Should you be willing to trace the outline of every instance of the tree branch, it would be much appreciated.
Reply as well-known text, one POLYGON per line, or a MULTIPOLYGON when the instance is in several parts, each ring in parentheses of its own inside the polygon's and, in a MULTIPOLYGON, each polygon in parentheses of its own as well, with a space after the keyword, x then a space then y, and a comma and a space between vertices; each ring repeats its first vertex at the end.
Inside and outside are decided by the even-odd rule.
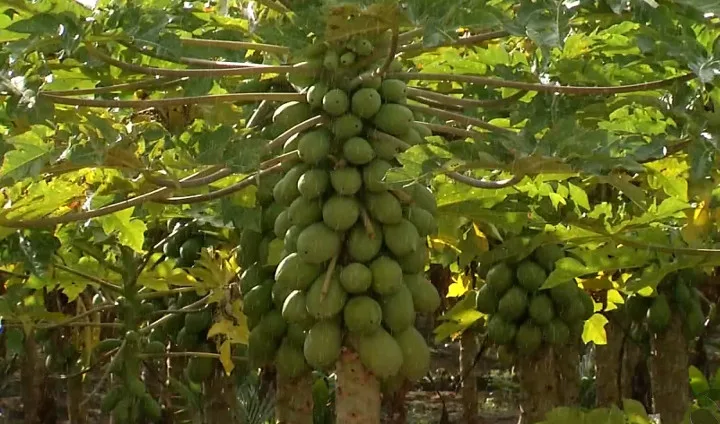
POLYGON ((476 126, 487 130, 493 132, 514 136, 517 134, 514 131, 490 124, 480 119, 471 117, 457 113, 418 105, 406 104, 407 107, 418 112, 436 116, 442 118, 456 121, 463 124, 476 126))
POLYGON ((221 48, 229 50, 250 50, 261 51, 283 55, 291 54, 290 48, 283 46, 250 42, 246 42, 225 40, 197 39, 199 38, 181 38, 181 43, 185 45, 192 46, 208 47, 221 48))
POLYGON ((256 67, 258 64, 251 62, 227 62, 180 56, 181 57, 175 57, 161 53, 156 50, 151 50, 143 46, 139 46, 127 41, 120 41, 119 43, 131 50, 143 55, 162 60, 167 62, 183 64, 194 66, 204 66, 210 68, 231 68, 256 67))
POLYGON ((176 85, 188 79, 186 78, 181 78, 171 79, 167 77, 163 77, 161 78, 150 78, 136 82, 119 84, 85 89, 61 90, 42 90, 37 94, 41 95, 68 96, 94 94, 99 94, 123 91, 135 90, 135 89, 151 87, 158 88, 176 85))
POLYGON ((270 103, 266 100, 262 100, 257 107, 246 123, 246 128, 251 128, 255 127, 259 125, 263 122, 270 112, 272 108, 270 103))
MULTIPOLYGON (((156 328, 163 324, 170 319, 174 315, 166 315, 144 327, 139 330, 139 333, 142 334, 148 333, 154 328, 156 328)), ((205 305, 209 299, 211 295, 207 295, 199 300, 179 309, 180 311, 187 310, 192 310, 205 305)))
POLYGON ((91 315, 96 313, 100 313, 105 311, 114 309, 117 306, 113 304, 107 304, 96 307, 85 312, 72 317, 68 319, 55 324, 51 324, 46 327, 48 329, 52 329, 60 327, 67 326, 91 315))
POLYGON ((488 141, 488 134, 462 128, 454 127, 446 125, 438 124, 427 123, 419 121, 414 122, 425 126, 429 129, 434 133, 441 133, 453 135, 461 137, 472 138, 478 141, 488 141))
POLYGON ((281 65, 276 66, 262 65, 257 65, 253 67, 230 68, 216 69, 172 69, 148 67, 120 61, 115 59, 94 47, 89 44, 85 44, 89 54, 109 64, 124 70, 131 71, 136 73, 159 76, 190 77, 209 77, 232 76, 250 76, 273 73, 279 74, 291 71, 295 72, 300 71, 309 71, 308 67, 281 65))
POLYGON ((399 40, 398 42, 399 32, 399 28, 398 23, 395 23, 391 29, 391 35, 390 47, 386 58, 382 66, 376 71, 375 75, 383 77, 386 74, 395 58, 396 53, 397 55, 399 40))
POLYGON ((528 83, 481 76, 426 73, 402 72, 404 73, 389 73, 386 78, 406 80, 454 81, 464 83, 477 84, 492 87, 498 87, 513 88, 530 91, 580 95, 605 95, 627 93, 657 89, 678 82, 688 82, 696 77, 692 73, 666 79, 644 83, 616 86, 571 86, 549 85, 534 83, 528 83))
POLYGON ((215 104, 233 102, 241 102, 248 103, 265 100, 277 102, 298 101, 305 101, 305 95, 297 93, 239 93, 212 95, 170 98, 149 100, 120 100, 86 99, 52 95, 44 93, 39 94, 53 103, 79 106, 109 108, 128 108, 141 109, 153 107, 169 107, 182 105, 199 104, 215 104))

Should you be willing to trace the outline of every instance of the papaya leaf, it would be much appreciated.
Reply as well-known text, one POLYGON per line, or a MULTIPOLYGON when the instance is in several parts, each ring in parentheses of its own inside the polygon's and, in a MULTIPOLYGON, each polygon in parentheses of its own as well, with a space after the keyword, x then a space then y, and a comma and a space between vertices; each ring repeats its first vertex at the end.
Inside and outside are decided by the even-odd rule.
POLYGON ((4 155, 0 169, 0 183, 8 181, 18 181, 26 177, 38 175, 42 169, 51 159, 54 146, 48 139, 53 133, 51 129, 45 126, 36 125, 32 127, 31 131, 27 131, 19 135, 8 138, 5 142, 15 147, 4 155))
POLYGON ((594 313, 585 323, 582 338, 583 342, 587 344, 591 342, 597 345, 603 345, 607 344, 607 334, 604 326, 608 323, 608 319, 602 314, 594 313))
POLYGON ((626 423, 631 424, 648 424, 654 422, 648 415, 646 410, 644 406, 640 402, 633 399, 623 399, 623 410, 626 416, 626 423))
POLYGON ((699 395, 707 393, 710 389, 710 385, 703 373, 696 367, 691 365, 688 370, 689 376, 690 386, 695 397, 698 397, 699 395))
POLYGON ((132 216, 135 208, 128 208, 100 218, 99 218, 103 231, 108 235, 117 235, 118 239, 120 243, 131 248, 137 252, 143 252, 144 234, 147 229, 147 225, 140 219, 132 216))
POLYGON ((585 418, 585 424, 625 424, 625 417, 622 411, 618 409, 614 404, 611 408, 597 408, 587 411, 585 418))

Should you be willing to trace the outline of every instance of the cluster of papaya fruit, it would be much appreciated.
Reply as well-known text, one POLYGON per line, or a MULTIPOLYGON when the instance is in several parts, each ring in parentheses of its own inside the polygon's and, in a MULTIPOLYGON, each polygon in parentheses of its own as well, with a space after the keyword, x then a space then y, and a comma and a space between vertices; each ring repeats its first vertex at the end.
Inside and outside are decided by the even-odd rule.
POLYGON ((186 220, 176 219, 169 219, 167 231, 170 235, 163 246, 163 252, 167 258, 177 259, 179 267, 191 267, 200 256, 201 251, 205 244, 204 236, 194 223, 186 220))
POLYGON ((685 269, 668 275, 658 286, 656 297, 646 297, 636 293, 631 295, 626 299, 625 308, 628 318, 641 329, 645 329, 654 334, 660 334, 666 331, 671 321, 673 313, 679 312, 683 319, 684 334, 691 340, 701 334, 704 327, 705 317, 700 301, 700 297, 695 287, 699 277, 695 270, 685 269))
POLYGON ((477 291, 476 306, 478 311, 488 315, 487 324, 487 336, 489 340, 511 352, 529 356, 536 351, 545 343, 549 345, 563 345, 579 339, 582 334, 585 321, 594 313, 594 300, 573 281, 560 284, 547 289, 542 287, 557 261, 566 255, 564 250, 558 245, 539 246, 531 256, 516 263, 500 262, 489 269, 485 278, 485 284, 477 291))
MULTIPOLYGON (((190 312, 172 313, 172 311, 189 305, 201 298, 194 292, 185 292, 173 297, 140 301, 137 305, 123 297, 118 298, 118 315, 117 320, 126 324, 149 322, 156 320, 169 311, 170 315, 165 322, 151 330, 148 335, 141 335, 138 331, 130 330, 125 333, 123 338, 105 338, 94 347, 94 354, 99 355, 120 347, 112 360, 110 371, 118 377, 118 383, 105 394, 101 403, 102 413, 112 414, 116 422, 121 423, 139 422, 141 418, 150 422, 154 422, 161 418, 162 409, 159 404, 147 390, 147 386, 141 379, 141 355, 147 355, 148 360, 158 355, 162 356, 168 350, 198 352, 213 352, 207 340, 207 333, 212 323, 212 311, 207 308, 190 312)), ((200 384, 212 375, 214 368, 213 358, 191 356, 184 369, 185 376, 191 383, 200 384)))
POLYGON ((343 345, 354 347, 364 365, 379 378, 399 377, 416 380, 425 375, 429 366, 430 352, 423 337, 414 327, 416 313, 432 313, 440 304, 439 294, 423 273, 428 256, 426 237, 436 231, 436 203, 430 189, 418 183, 392 188, 384 179, 386 172, 397 164, 395 157, 399 150, 398 139, 408 144, 421 143, 430 133, 426 127, 414 121, 413 113, 406 106, 406 87, 404 82, 362 73, 374 63, 360 65, 362 58, 369 58, 379 45, 365 39, 355 39, 342 46, 315 44, 310 60, 318 64, 318 73, 310 80, 292 82, 304 87, 307 101, 283 103, 273 114, 273 124, 285 130, 320 114, 326 122, 291 137, 282 149, 286 152, 297 151, 299 161, 288 165, 286 173, 279 178, 267 178, 259 184, 256 199, 266 204, 263 214, 263 234, 246 229, 241 237, 240 264, 246 267, 241 279, 244 307, 251 329, 248 350, 251 360, 258 364, 273 363, 280 374, 294 378, 313 369, 326 371, 334 366, 343 345), (266 260, 268 249, 278 239, 283 246, 279 262, 275 268, 266 260))

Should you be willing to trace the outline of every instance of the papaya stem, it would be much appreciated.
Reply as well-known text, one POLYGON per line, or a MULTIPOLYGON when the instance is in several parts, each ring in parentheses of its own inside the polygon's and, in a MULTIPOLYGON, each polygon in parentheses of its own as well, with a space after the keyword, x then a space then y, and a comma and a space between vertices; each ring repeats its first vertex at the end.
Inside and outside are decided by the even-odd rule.
MULTIPOLYGON (((271 150, 281 146, 295 135, 321 124, 326 123, 326 118, 321 115, 317 115, 302 122, 292 127, 281 134, 269 143, 267 147, 271 150)), ((303 102, 305 99, 305 95, 301 94, 296 94, 302 97, 303 102)))
POLYGON ((500 79, 498 78, 459 74, 422 73, 412 72, 398 72, 385 75, 388 78, 407 80, 453 81, 463 83, 477 84, 492 87, 498 87, 513 88, 530 91, 577 95, 607 95, 652 90, 676 83, 686 82, 694 79, 695 75, 691 73, 665 79, 643 83, 615 86, 570 86, 550 85, 500 79))
MULTIPOLYGON (((158 189, 93 210, 79 212, 75 212, 55 217, 49 217, 26 220, 10 220, 0 217, 0 226, 12 228, 23 228, 27 229, 51 227, 60 224, 85 220, 97 217, 108 215, 122 210, 137 206, 148 201, 156 201, 171 194, 172 190, 166 186, 158 189)), ((193 179, 206 176, 209 172, 217 168, 212 167, 197 172, 180 180, 180 183, 187 183, 193 179)))
POLYGON ((257 177, 268 175, 272 173, 279 172, 283 170, 282 164, 278 164, 253 174, 248 176, 239 182, 224 188, 204 194, 176 197, 172 197, 157 199, 153 199, 153 202, 164 204, 187 204, 204 202, 220 198, 234 193, 255 184, 257 177))
POLYGON ((396 22, 391 29, 392 37, 391 36, 390 47, 387 56, 382 66, 376 71, 375 76, 384 76, 388 71, 394 60, 398 50, 399 38, 399 26, 396 22))
POLYGON ((54 267, 94 282, 102 287, 120 294, 122 292, 122 288, 116 285, 97 277, 90 275, 78 270, 73 269, 61 264, 57 263, 53 265, 54 267))
POLYGON ((102 305, 86 311, 61 322, 49 325, 45 328, 52 329, 61 327, 66 326, 81 320, 91 315, 113 309, 117 306, 114 304, 109 304, 105 305, 102 305))
POLYGON ((210 77, 233 76, 252 76, 264 74, 277 74, 291 71, 295 72, 300 71, 311 71, 308 66, 303 67, 283 65, 274 66, 266 65, 258 65, 251 67, 212 69, 173 69, 149 67, 138 65, 117 60, 86 42, 86 47, 89 54, 111 65, 124 70, 142 74, 161 76, 190 77, 210 77))
POLYGON ((434 133, 440 133, 449 134, 462 137, 472 138, 478 141, 488 141, 487 137, 487 133, 481 133, 476 131, 459 128, 446 125, 438 124, 427 123, 419 121, 414 122, 424 125, 434 133))
POLYGON ((248 128, 252 128, 260 125, 265 119, 268 115, 271 109, 271 105, 269 101, 263 99, 258 106, 248 120, 247 119, 246 126, 248 128))
POLYGON ((197 290, 193 287, 184 287, 162 291, 158 291, 147 293, 142 293, 138 294, 137 298, 143 300, 161 298, 176 295, 174 294, 179 294, 193 291, 197 290))
POLYGON ((526 94, 526 91, 521 91, 503 99, 483 100, 460 98, 453 97, 448 95, 439 93, 429 90, 425 90, 413 87, 407 87, 407 92, 408 96, 414 99, 419 98, 431 100, 449 106, 456 106, 462 108, 476 107, 485 108, 506 105, 522 97, 526 94))
POLYGON ((321 289, 320 302, 324 301, 325 297, 326 297, 330 287, 330 283, 336 267, 339 255, 339 254, 334 255, 330 263, 326 272, 322 288, 321 289))
POLYGON ((389 190, 401 203, 408 204, 412 204, 414 203, 414 199, 406 192, 402 190, 396 189, 391 189, 389 190))
POLYGON ((418 112, 436 116, 442 118, 455 121, 467 125, 472 125, 493 132, 500 133, 512 136, 516 135, 515 131, 493 125, 483 120, 458 113, 451 112, 424 106, 408 104, 406 106, 410 109, 418 112))
POLYGON ((373 240, 377 237, 371 220, 369 215, 365 207, 361 206, 360 211, 361 218, 367 234, 370 239, 373 240))
POLYGON ((509 36, 509 32, 502 30, 498 31, 494 31, 467 37, 459 38, 456 40, 430 47, 424 46, 422 42, 418 43, 415 43, 401 47, 399 51, 403 53, 421 53, 424 51, 431 51, 438 48, 447 47, 472 46, 488 41, 509 36))
POLYGON ((282 55, 286 55, 290 53, 290 48, 284 46, 260 43, 224 40, 217 40, 193 38, 181 38, 180 40, 182 44, 190 46, 210 47, 219 48, 230 50, 251 50, 260 51, 282 55))
POLYGON ((267 160, 260 164, 260 169, 262 170, 270 168, 278 164, 289 162, 299 158, 299 150, 294 150, 289 152, 288 152, 267 160))
POLYGON ((422 103, 428 106, 443 110, 462 112, 465 108, 462 106, 455 104, 451 104, 447 102, 443 102, 431 99, 427 96, 413 95, 408 95, 408 98, 417 102, 422 103))
POLYGON ((114 366, 117 362, 124 351, 126 346, 126 341, 127 340, 123 339, 120 346, 117 349, 115 355, 113 355, 111 360, 102 376, 98 382, 95 386, 92 392, 81 402, 80 407, 82 407, 89 401, 95 397, 99 392, 109 377, 114 366))
POLYGON ((305 96, 298 93, 237 93, 170 98, 149 100, 121 100, 99 99, 88 99, 76 98, 47 94, 43 92, 39 94, 53 103, 78 106, 106 108, 125 108, 142 109, 154 107, 169 107, 185 105, 232 103, 238 102, 249 103, 266 100, 276 102, 301 101, 305 101, 305 96))
POLYGON ((180 56, 181 57, 174 57, 170 55, 162 54, 155 50, 151 50, 127 41, 121 41, 118 43, 140 54, 169 62, 189 65, 192 66, 205 66, 211 68, 230 68, 255 67, 258 65, 252 62, 227 62, 180 56))
POLYGON ((157 88, 177 85, 178 84, 187 80, 187 78, 182 78, 172 79, 165 77, 160 78, 150 78, 135 82, 127 83, 84 89, 62 90, 46 90, 40 91, 39 95, 70 96, 78 95, 99 94, 132 90, 150 87, 157 88))
POLYGON ((384 132, 374 129, 367 134, 373 139, 384 142, 393 144, 403 151, 407 150, 412 146, 404 141, 394 136, 384 132))
MULTIPOLYGON (((145 327, 137 331, 141 334, 149 333, 151 330, 160 326, 170 319, 174 315, 168 314, 164 316, 149 324, 145 327)), ((205 305, 209 299, 211 295, 207 295, 199 300, 183 307, 175 311, 175 312, 179 311, 192 310, 205 305)))
POLYGON ((490 181, 478 179, 464 175, 454 171, 444 171, 445 175, 454 180, 476 188, 487 189, 500 189, 509 187, 515 185, 523 179, 525 175, 521 173, 504 180, 496 181, 490 181))

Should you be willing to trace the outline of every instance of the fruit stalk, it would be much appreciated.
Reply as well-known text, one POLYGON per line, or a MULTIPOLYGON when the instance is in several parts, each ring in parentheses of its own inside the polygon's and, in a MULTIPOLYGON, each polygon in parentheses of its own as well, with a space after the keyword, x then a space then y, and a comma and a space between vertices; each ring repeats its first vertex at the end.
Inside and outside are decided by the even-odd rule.
POLYGON ((679 384, 687 381, 688 377, 687 373, 689 360, 688 353, 688 344, 683 331, 683 320, 679 312, 673 311, 669 325, 665 331, 654 335, 652 339, 651 376, 654 411, 660 415, 663 424, 680 424, 683 420, 687 408, 690 403, 689 394, 686 384, 679 384))
POLYGON ((308 372, 296 378, 289 378, 278 373, 276 380, 276 407, 275 411, 277 424, 313 424, 313 419, 312 374, 308 372))
POLYGON ((352 424, 380 424, 381 399, 380 384, 376 377, 367 370, 360 360, 358 354, 349 349, 344 348, 337 363, 336 373, 337 377, 336 400, 336 423, 352 424))

